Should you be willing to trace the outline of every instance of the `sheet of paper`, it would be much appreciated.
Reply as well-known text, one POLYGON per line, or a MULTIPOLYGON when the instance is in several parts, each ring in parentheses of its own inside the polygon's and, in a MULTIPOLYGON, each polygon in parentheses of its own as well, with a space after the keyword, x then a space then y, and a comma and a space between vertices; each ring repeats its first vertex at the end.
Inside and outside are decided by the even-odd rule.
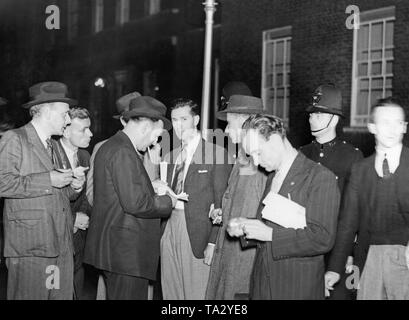
POLYGON ((160 162, 160 180, 164 182, 166 182, 167 177, 167 173, 168 163, 166 162, 160 162))
POLYGON ((262 217, 265 219, 280 225, 286 228, 292 228, 297 229, 306 227, 306 213, 304 207, 291 200, 276 193, 270 192, 262 202, 266 205, 262 211, 262 217))

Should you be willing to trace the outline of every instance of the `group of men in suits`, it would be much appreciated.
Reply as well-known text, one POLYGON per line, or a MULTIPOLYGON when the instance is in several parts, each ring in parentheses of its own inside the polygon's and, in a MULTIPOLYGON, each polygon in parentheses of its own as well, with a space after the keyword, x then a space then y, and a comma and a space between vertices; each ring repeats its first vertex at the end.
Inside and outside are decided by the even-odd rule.
POLYGON ((223 120, 229 122, 225 132, 239 144, 240 154, 233 160, 223 147, 205 140, 198 128, 199 120, 198 105, 190 99, 178 99, 172 103, 168 120, 166 106, 154 98, 133 93, 120 98, 117 103, 122 129, 97 147, 91 160, 86 150, 92 137, 90 113, 67 95, 67 86, 58 82, 44 82, 30 88, 31 101, 25 104, 33 118, 29 124, 4 134, 0 142, 0 197, 4 199, 4 254, 8 271, 7 299, 81 299, 84 281, 83 262, 100 269, 108 299, 147 299, 150 281, 156 280, 159 266, 163 299, 204 299, 210 297, 226 297, 258 299, 323 299, 326 295, 334 299, 352 299, 356 291, 358 299, 409 299, 409 225, 408 206, 409 150, 401 144, 407 127, 403 108, 393 99, 381 99, 372 109, 368 129, 375 136, 376 153, 364 160, 361 152, 337 137, 336 128, 342 114, 342 93, 332 83, 318 87, 307 110, 314 142, 297 150, 291 145, 282 120, 263 111, 261 100, 248 93, 231 94, 226 100, 223 120), (290 212, 271 213, 268 203, 272 198, 279 209, 283 201, 303 214, 306 223, 301 227, 288 227, 279 219, 290 212), (238 207, 231 203, 235 192, 245 199, 248 184, 262 185, 257 203, 238 207), (179 145, 166 154, 159 155, 158 138, 173 127, 179 145), (246 259, 246 270, 241 270, 247 285, 237 285, 241 278, 226 277, 224 267, 239 264, 246 259), (153 158, 165 165, 160 177, 153 158), (250 173, 258 175, 252 180, 239 177, 250 173), (156 155, 145 161, 154 149, 156 155), (242 212, 245 206, 255 212, 242 212), (246 250, 253 250, 254 254, 246 255, 246 250), (218 263, 212 265, 215 255, 218 263))

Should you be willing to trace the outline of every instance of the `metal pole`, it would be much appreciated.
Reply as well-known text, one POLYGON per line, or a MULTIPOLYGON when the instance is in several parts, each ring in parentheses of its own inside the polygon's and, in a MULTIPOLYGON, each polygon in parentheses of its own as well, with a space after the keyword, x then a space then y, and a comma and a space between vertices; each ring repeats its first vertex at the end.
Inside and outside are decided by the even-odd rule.
POLYGON ((213 17, 216 10, 216 6, 217 4, 215 0, 207 0, 203 3, 206 16, 206 22, 205 20, 206 28, 205 34, 204 57, 204 63, 202 95, 202 101, 201 124, 201 128, 203 136, 206 140, 207 134, 207 130, 209 126, 209 112, 210 90, 211 63, 212 47, 213 25, 213 17))

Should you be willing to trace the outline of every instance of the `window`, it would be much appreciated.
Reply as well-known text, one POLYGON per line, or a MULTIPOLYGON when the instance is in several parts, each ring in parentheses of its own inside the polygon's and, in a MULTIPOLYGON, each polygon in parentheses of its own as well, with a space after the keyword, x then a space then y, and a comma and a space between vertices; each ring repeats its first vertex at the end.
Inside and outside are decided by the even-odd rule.
POLYGON ((96 33, 97 33, 103 30, 103 25, 104 21, 103 17, 104 9, 104 5, 103 0, 93 0, 93 32, 96 33))
POLYGON ((77 36, 78 36, 79 27, 79 5, 78 0, 68 0, 67 4, 68 8, 67 13, 68 11, 67 22, 68 26, 67 31, 68 32, 67 36, 69 41, 70 41, 77 36))
POLYGON ((160 7, 161 1, 159 0, 145 0, 145 9, 146 15, 151 15, 156 14, 160 12, 160 7))
POLYGON ((290 80, 291 43, 291 26, 282 28, 265 31, 263 33, 263 47, 262 80, 262 96, 264 104, 264 108, 282 119, 288 126, 289 114, 290 80))
POLYGON ((393 40, 395 13, 394 7, 384 8, 360 13, 360 28, 354 31, 353 65, 352 76, 351 119, 351 126, 365 126, 368 122, 371 106, 376 103, 377 99, 392 96, 393 63, 393 53, 394 49, 393 40))
POLYGON ((130 0, 117 0, 116 7, 116 24, 118 25, 122 25, 127 22, 129 21, 130 13, 130 0))

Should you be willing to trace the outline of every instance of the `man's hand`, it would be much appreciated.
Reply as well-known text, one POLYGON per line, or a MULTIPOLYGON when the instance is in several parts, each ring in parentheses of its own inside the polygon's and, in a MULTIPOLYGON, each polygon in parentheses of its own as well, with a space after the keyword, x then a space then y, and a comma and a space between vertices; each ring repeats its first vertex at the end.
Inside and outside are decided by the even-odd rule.
POLYGON ((345 273, 349 274, 352 273, 353 269, 353 262, 354 260, 352 256, 348 256, 346 265, 345 266, 345 273))
POLYGON ((76 217, 74 225, 74 232, 75 234, 78 229, 83 230, 87 230, 89 226, 89 216, 82 212, 77 212, 76 215, 76 217))
POLYGON ((239 217, 237 218, 232 218, 228 223, 227 228, 226 230, 231 237, 240 237, 244 235, 243 228, 244 225, 241 223, 246 219, 239 217))
POLYGON ((325 296, 328 297, 330 296, 330 291, 334 290, 333 286, 340 280, 340 274, 331 271, 327 271, 325 274, 324 278, 325 284, 325 296))
POLYGON ((264 224, 264 223, 257 219, 245 219, 242 224, 243 224, 243 232, 246 238, 249 239, 253 239, 261 241, 272 241, 272 238, 273 228, 270 227, 264 224))
POLYGON ((154 190, 156 194, 161 195, 165 195, 170 188, 169 188, 167 183, 162 181, 163 180, 156 179, 158 180, 153 181, 152 184, 154 190))
POLYGON ((206 248, 204 252, 204 263, 210 266, 212 262, 214 251, 215 245, 210 243, 209 243, 206 248))
POLYGON ((214 208, 214 204, 212 203, 210 207, 209 213, 209 217, 212 221, 213 224, 221 224, 222 222, 222 209, 220 208, 216 209, 214 208))
POLYGON ((51 185, 56 188, 62 188, 68 185, 73 181, 72 170, 68 169, 59 169, 59 171, 55 170, 51 171, 50 173, 51 185))
POLYGON ((79 178, 74 177, 71 183, 71 187, 77 192, 79 192, 81 191, 84 184, 86 180, 85 176, 81 176, 83 177, 77 177, 79 178))
POLYGON ((409 270, 409 242, 408 245, 407 245, 405 253, 407 266, 409 270))
POLYGON ((79 179, 84 177, 85 176, 85 172, 90 168, 88 167, 84 167, 80 166, 72 170, 74 178, 78 178, 79 179))

